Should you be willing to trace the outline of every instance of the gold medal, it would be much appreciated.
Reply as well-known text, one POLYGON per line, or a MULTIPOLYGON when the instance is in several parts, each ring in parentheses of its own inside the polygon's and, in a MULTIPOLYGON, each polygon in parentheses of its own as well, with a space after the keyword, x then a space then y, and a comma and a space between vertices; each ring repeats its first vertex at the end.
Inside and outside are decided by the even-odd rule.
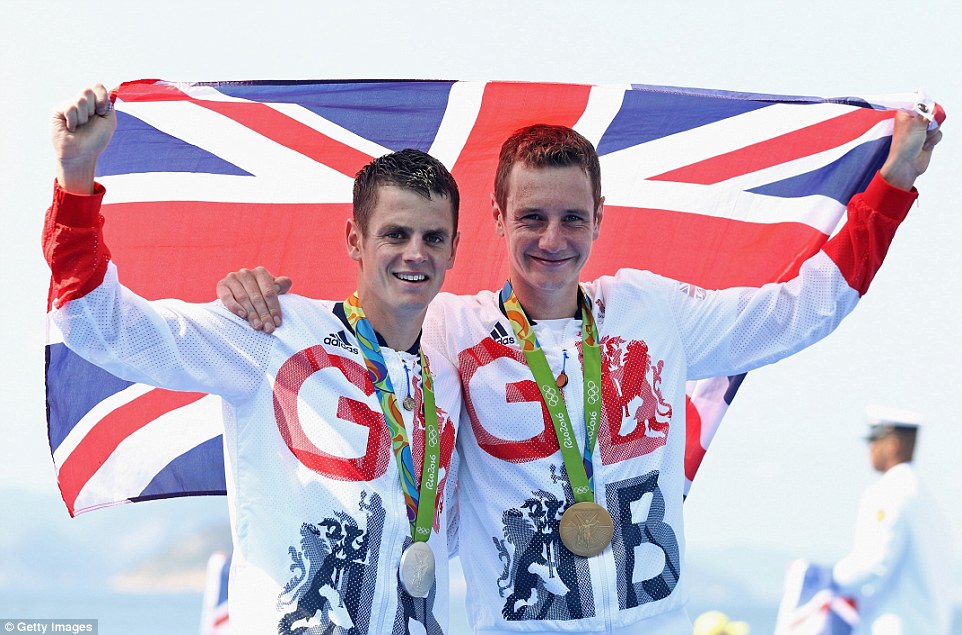
POLYGON ((406 410, 410 411, 414 409, 416 404, 415 400, 412 396, 408 395, 402 401, 402 405, 406 410))
POLYGON ((591 557, 600 553, 610 544, 613 534, 613 523, 611 515, 604 507, 593 502, 579 502, 569 506, 562 516, 559 529, 561 541, 569 551, 583 557, 591 557))
POLYGON ((562 371, 558 376, 556 380, 556 383, 559 388, 562 388, 568 384, 568 378, 565 372, 562 371))
POLYGON ((412 597, 423 598, 427 597, 435 582, 435 558, 431 549, 426 542, 412 542, 402 553, 399 569, 399 579, 404 590, 412 597))

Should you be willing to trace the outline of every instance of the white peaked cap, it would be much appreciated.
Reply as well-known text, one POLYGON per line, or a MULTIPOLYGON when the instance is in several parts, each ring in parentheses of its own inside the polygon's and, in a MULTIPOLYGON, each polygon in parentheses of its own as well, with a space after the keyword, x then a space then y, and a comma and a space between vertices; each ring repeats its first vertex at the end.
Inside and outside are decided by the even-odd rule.
POLYGON ((876 405, 869 405, 866 409, 866 422, 870 428, 866 440, 872 442, 898 429, 911 429, 918 430, 924 422, 924 417, 919 413, 912 411, 876 405))
POLYGON ((878 405, 870 405, 866 407, 866 422, 870 425, 885 425, 897 427, 921 427, 924 423, 924 416, 918 412, 878 405))

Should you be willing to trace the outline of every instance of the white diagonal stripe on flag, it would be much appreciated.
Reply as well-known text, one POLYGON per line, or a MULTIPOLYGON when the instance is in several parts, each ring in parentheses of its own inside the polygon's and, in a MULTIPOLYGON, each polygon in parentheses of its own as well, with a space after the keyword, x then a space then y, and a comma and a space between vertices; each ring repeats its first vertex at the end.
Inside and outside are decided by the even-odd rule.
POLYGON ((98 506, 105 500, 112 500, 128 496, 131 491, 143 491, 170 460, 213 438, 223 434, 222 403, 219 397, 208 395, 199 400, 160 416, 125 439, 81 489, 74 504, 75 509, 82 510, 98 506), (123 492, 117 492, 118 485, 123 486, 123 492))
POLYGON ((111 395, 94 406, 71 430, 61 443, 53 454, 55 464, 61 466, 84 438, 103 418, 115 410, 156 389, 144 384, 133 384, 125 389, 111 395))
POLYGON ((722 181, 717 184, 733 188, 748 190, 819 169, 831 164, 864 143, 889 137, 892 135, 893 123, 890 118, 879 122, 860 136, 848 142, 818 153, 814 153, 789 161, 722 181))
POLYGON ((275 202, 290 203, 329 202, 332 197, 349 201, 353 178, 315 161, 207 108, 186 101, 121 103, 118 99, 118 110, 129 113, 161 131, 184 140, 250 173, 255 177, 180 172, 136 174, 104 177, 100 179, 110 191, 110 203, 116 203, 164 200, 271 203, 275 202))
POLYGON ((573 128, 590 141, 596 147, 612 122, 619 112, 624 102, 625 91, 631 90, 630 85, 605 85, 601 86, 593 86, 590 91, 588 100, 584 112, 573 128))
POLYGON ((816 195, 788 199, 732 190, 722 185, 707 185, 641 180, 631 186, 606 197, 606 205, 650 209, 657 209, 758 223, 768 224, 786 222, 802 222, 827 234, 835 227, 844 207, 833 199, 816 195))
MULTIPOLYGON (((602 174, 622 175, 630 179, 646 179, 786 134, 807 126, 813 125, 855 110, 853 106, 834 104, 814 104, 803 107, 781 104, 774 104, 769 106, 707 124, 605 155, 602 159, 602 174)), ((619 187, 607 176, 605 183, 606 192, 619 187)))
POLYGON ((269 103, 268 106, 301 123, 339 142, 356 149, 374 158, 390 153, 390 149, 354 133, 310 110, 298 104, 286 103, 269 103))
POLYGON ((470 135, 481 108, 486 82, 455 82, 451 87, 448 97, 448 106, 445 110, 434 141, 428 153, 440 161, 449 169, 455 165, 470 135))

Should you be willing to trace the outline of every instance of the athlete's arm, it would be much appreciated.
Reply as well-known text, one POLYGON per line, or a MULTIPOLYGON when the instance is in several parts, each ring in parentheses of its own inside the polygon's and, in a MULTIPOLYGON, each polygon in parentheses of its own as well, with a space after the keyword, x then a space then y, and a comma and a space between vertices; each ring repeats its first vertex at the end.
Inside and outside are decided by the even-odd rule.
POLYGON ((776 361, 817 341, 832 331, 867 291, 885 256, 900 224, 908 213, 918 194, 912 186, 929 165, 932 150, 942 136, 938 130, 927 131, 928 121, 917 115, 900 111, 895 117, 895 127, 890 153, 883 167, 864 193, 855 196, 849 204, 847 223, 822 249, 803 264, 797 277, 784 283, 770 284, 757 288, 728 288, 693 298, 681 293, 668 294, 688 354, 690 379, 719 374, 736 374, 776 361))
POLYGON ((58 164, 53 203, 46 213, 42 239, 44 254, 53 274, 50 290, 51 317, 67 346, 85 358, 125 379, 178 390, 199 390, 226 395, 247 394, 258 379, 258 366, 266 361, 271 347, 270 338, 251 333, 218 305, 190 305, 176 301, 147 302, 119 284, 102 231, 104 219, 99 210, 105 189, 93 180, 98 159, 116 129, 116 117, 105 88, 99 83, 53 114, 52 138, 58 164))

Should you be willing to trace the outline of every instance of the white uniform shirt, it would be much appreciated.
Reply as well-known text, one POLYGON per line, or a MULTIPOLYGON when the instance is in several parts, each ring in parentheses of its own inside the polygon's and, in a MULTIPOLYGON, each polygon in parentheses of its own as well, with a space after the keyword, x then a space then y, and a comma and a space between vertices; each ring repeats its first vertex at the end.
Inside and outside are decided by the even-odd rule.
POLYGON ((843 593, 854 594, 862 621, 856 633, 870 635, 949 635, 951 619, 951 565, 953 561, 947 521, 911 464, 903 463, 891 468, 863 494, 859 506, 852 552, 833 566, 833 576, 843 593))

